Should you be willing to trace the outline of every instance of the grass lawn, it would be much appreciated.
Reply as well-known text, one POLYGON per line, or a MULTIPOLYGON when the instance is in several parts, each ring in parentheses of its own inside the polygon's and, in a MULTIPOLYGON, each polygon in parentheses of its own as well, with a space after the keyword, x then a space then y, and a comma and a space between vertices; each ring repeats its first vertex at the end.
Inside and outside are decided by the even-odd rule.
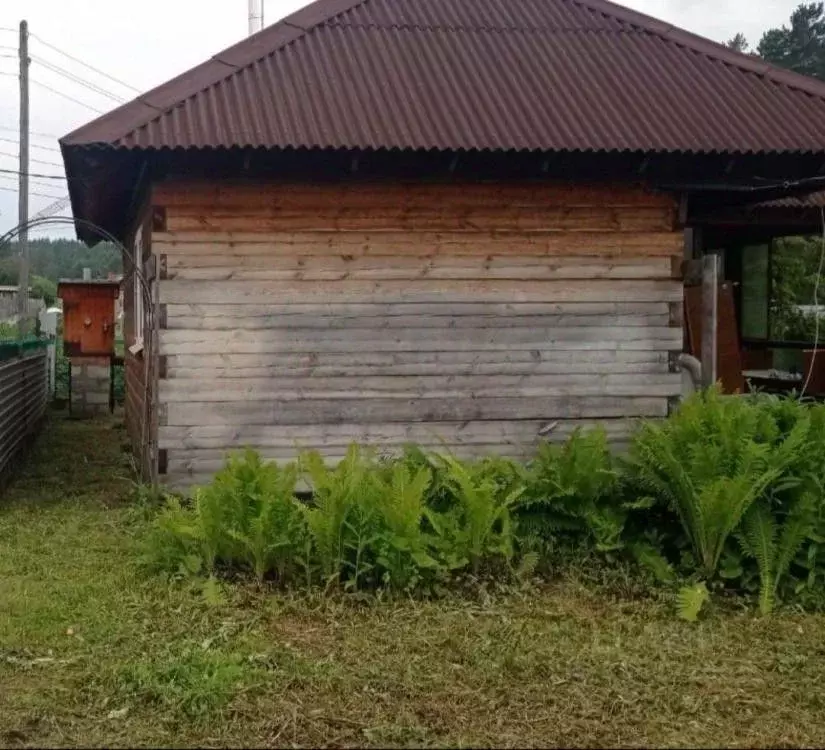
POLYGON ((569 577, 543 590, 431 602, 322 599, 318 596, 284 596, 248 587, 213 587, 146 576, 139 567, 138 545, 146 514, 128 502, 133 495, 122 448, 125 436, 113 423, 84 424, 54 418, 23 473, 0 500, 0 746, 164 746, 594 746, 825 746, 825 617, 784 613, 766 619, 738 611, 716 614, 694 626, 676 620, 668 604, 609 595, 569 577))

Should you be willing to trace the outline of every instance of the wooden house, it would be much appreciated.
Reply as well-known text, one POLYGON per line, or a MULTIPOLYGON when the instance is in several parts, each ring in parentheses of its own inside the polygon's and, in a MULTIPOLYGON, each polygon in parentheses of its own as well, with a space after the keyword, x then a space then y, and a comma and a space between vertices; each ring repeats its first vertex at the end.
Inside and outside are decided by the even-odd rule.
POLYGON ((693 216, 813 190, 825 163, 825 85, 776 68, 603 0, 320 0, 65 137, 61 143, 80 238, 98 242, 96 225, 125 243, 126 271, 127 425, 145 476, 178 488, 210 478, 229 450, 249 445, 276 460, 293 457, 297 447, 318 448, 332 460, 354 439, 393 449, 408 441, 465 454, 527 454, 542 437, 553 439, 598 421, 620 442, 633 418, 665 416, 682 390, 678 359, 684 342, 681 262, 702 252, 701 232, 689 232, 693 216))

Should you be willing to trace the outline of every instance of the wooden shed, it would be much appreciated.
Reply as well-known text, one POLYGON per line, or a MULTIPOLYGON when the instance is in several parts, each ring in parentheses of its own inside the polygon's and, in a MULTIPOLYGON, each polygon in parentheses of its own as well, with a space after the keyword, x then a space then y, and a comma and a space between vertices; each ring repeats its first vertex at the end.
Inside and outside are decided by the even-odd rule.
MULTIPOLYGON (((321 0, 61 140, 75 214, 122 238, 126 246, 127 424, 146 476, 178 488, 209 479, 231 449, 250 445, 272 459, 291 459, 298 448, 317 448, 334 460, 352 439, 394 449, 409 441, 462 454, 528 455, 540 439, 562 438, 581 425, 603 424, 617 443, 626 438, 631 419, 665 416, 682 391, 678 359, 684 342, 681 261, 703 251, 699 241, 684 243, 694 205, 736 205, 746 187, 805 191, 825 160, 825 85, 779 70, 603 0, 456 0, 321 0)), ((92 243, 99 238, 84 224, 80 237, 92 243)))

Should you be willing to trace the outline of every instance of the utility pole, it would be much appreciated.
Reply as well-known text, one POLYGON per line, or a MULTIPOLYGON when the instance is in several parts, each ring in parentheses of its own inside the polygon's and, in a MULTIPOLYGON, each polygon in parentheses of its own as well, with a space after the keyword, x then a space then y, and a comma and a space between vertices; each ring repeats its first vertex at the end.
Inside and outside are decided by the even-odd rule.
POLYGON ((264 18, 263 15, 263 0, 249 0, 249 34, 250 36, 262 30, 264 18))
POLYGON ((29 218, 29 103, 29 71, 30 61, 28 51, 28 26, 26 20, 21 20, 20 25, 19 50, 20 108, 19 145, 19 222, 21 229, 19 236, 19 248, 20 252, 19 267, 18 313, 19 317, 18 329, 21 337, 28 333, 29 297, 29 254, 27 225, 29 218))

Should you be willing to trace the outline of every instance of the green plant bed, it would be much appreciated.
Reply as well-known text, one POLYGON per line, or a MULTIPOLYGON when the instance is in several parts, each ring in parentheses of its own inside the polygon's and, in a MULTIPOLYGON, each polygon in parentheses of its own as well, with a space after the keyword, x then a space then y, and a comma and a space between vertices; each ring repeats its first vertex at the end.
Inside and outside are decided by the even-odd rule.
POLYGON ((424 593, 440 592, 467 575, 513 583, 553 571, 561 549, 599 557, 605 566, 629 566, 648 578, 652 587, 679 587, 678 610, 685 619, 695 619, 712 592, 725 591, 754 598, 765 615, 780 601, 815 608, 825 603, 825 498, 821 487, 825 469, 825 407, 772 397, 725 398, 713 391, 695 395, 667 420, 644 424, 633 438, 628 457, 613 457, 603 430, 574 434, 564 445, 545 445, 525 464, 494 457, 467 462, 409 447, 399 459, 379 459, 378 453, 353 444, 337 468, 326 467, 318 454, 304 453, 296 463, 282 467, 264 462, 254 451, 231 457, 212 485, 197 490, 191 502, 172 499, 157 518, 146 546, 155 568, 182 574, 242 573, 281 587, 347 591, 382 590, 424 593), (296 500, 292 491, 301 476, 316 490, 310 504, 296 500))

